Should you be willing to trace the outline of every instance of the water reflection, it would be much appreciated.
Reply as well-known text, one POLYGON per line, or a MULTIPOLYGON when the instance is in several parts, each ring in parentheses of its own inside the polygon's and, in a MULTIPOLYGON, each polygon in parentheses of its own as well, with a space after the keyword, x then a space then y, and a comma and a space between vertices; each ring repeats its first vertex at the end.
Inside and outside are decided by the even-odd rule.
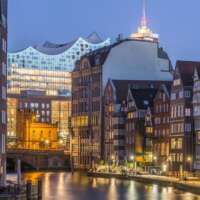
POLYGON ((93 178, 89 178, 85 175, 80 173, 74 173, 73 175, 70 173, 66 173, 28 173, 23 175, 24 180, 29 180, 36 181, 40 176, 43 180, 43 192, 44 200, 200 200, 200 196, 189 193, 183 192, 175 189, 171 187, 161 187, 157 185, 153 184, 144 184, 133 181, 124 181, 115 179, 93 178))

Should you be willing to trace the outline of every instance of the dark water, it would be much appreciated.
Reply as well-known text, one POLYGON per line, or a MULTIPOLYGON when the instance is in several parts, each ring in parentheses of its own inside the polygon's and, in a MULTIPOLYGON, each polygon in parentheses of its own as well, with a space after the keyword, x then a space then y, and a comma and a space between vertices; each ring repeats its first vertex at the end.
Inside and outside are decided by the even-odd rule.
POLYGON ((73 175, 70 173, 66 173, 29 173, 24 175, 24 179, 30 179, 34 180, 38 178, 38 177, 42 177, 43 181, 43 194, 44 200, 200 200, 200 196, 186 192, 179 191, 171 187, 163 187, 153 184, 144 184, 133 181, 127 181, 114 179, 94 178, 89 178, 85 175, 80 173, 74 173, 73 175))

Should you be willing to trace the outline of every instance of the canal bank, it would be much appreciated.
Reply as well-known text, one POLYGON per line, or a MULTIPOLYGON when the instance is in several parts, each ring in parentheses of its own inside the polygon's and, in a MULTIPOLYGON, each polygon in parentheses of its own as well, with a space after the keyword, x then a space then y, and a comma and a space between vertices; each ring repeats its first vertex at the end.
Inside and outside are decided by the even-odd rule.
POLYGON ((143 183, 152 184, 156 184, 164 186, 171 186, 177 189, 182 190, 188 192, 194 193, 200 195, 200 181, 195 180, 187 181, 183 181, 178 179, 178 178, 163 176, 145 175, 126 175, 110 173, 103 173, 89 172, 86 174, 90 177, 107 178, 115 178, 125 180, 132 180, 143 183))

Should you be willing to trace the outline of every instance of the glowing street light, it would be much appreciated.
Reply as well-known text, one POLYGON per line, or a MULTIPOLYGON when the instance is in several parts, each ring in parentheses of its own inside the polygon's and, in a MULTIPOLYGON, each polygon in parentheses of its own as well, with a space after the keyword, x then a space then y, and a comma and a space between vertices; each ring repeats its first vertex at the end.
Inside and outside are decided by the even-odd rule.
POLYGON ((157 156, 154 156, 153 159, 155 161, 157 161, 157 156))
POLYGON ((115 156, 113 154, 111 157, 111 160, 114 160, 115 158, 115 156))
POLYGON ((133 161, 135 157, 132 155, 130 157, 131 162, 132 161, 133 161))
POLYGON ((167 172, 167 164, 163 164, 162 167, 163 172, 167 172))

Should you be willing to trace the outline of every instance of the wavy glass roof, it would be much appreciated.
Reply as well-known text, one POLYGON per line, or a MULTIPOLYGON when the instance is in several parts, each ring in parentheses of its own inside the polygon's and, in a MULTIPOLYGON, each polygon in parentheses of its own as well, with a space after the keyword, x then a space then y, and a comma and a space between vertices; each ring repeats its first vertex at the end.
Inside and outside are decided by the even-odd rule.
POLYGON ((110 38, 104 41, 95 33, 93 33, 85 39, 81 37, 71 42, 63 44, 55 44, 50 42, 46 42, 41 45, 31 46, 22 50, 16 52, 12 52, 8 53, 8 67, 28 68, 35 69, 53 70, 64 71, 72 71, 74 68, 75 62, 83 55, 89 52, 108 45, 110 44, 110 38))

